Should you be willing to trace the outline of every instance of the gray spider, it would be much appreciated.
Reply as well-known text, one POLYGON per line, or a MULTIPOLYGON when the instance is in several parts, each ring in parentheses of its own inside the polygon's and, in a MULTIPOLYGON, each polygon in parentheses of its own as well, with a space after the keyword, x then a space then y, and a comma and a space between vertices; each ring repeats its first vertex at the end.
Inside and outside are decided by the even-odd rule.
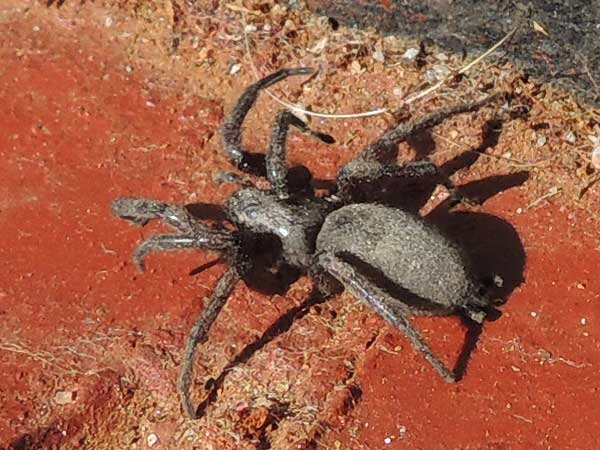
MULTIPOLYGON (((327 143, 334 142, 330 136, 314 131, 289 111, 277 113, 265 159, 242 149, 241 128, 246 115, 263 89, 290 76, 312 74, 309 68, 282 69, 262 79, 245 90, 221 128, 225 150, 231 162, 242 172, 265 174, 272 188, 263 191, 246 183, 226 201, 225 212, 231 227, 210 226, 199 221, 183 206, 147 199, 117 198, 112 205, 113 213, 138 225, 144 225, 152 219, 159 219, 175 229, 175 233, 152 235, 135 249, 134 260, 139 270, 143 270, 145 257, 149 252, 185 249, 202 249, 217 252, 230 266, 218 282, 206 307, 193 327, 187 342, 179 385, 184 410, 192 418, 197 417, 190 395, 193 362, 197 345, 204 340, 236 283, 256 267, 263 238, 276 241, 274 260, 277 267, 284 264, 311 275, 316 286, 326 293, 332 285, 343 287, 404 333, 413 345, 448 382, 456 381, 455 376, 432 352, 408 319, 415 314, 445 315, 457 313, 481 323, 492 306, 484 293, 483 286, 472 274, 469 261, 460 247, 419 216, 410 212, 372 203, 353 203, 352 192, 357 185, 389 176, 412 181, 439 176, 437 168, 432 162, 419 161, 398 165, 385 163, 382 156, 386 150, 420 130, 435 126, 451 115, 476 110, 491 99, 446 108, 419 119, 406 121, 387 132, 338 171, 336 192, 320 198, 306 189, 294 188, 289 181, 285 144, 289 127, 293 126, 327 143)), ((229 181, 240 181, 241 177, 228 172, 224 178, 229 181)))

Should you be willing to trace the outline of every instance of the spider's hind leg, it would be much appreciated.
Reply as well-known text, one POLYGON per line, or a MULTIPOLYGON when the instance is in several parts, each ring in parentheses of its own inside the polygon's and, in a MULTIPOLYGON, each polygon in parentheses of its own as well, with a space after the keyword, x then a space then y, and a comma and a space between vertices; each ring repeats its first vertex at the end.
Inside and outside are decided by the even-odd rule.
POLYGON ((408 319, 410 311, 408 307, 403 307, 399 300, 390 298, 388 294, 372 283, 363 275, 353 268, 353 266, 333 255, 325 253, 320 256, 317 264, 340 282, 358 299, 372 308, 387 321, 403 332, 412 344, 448 383, 456 381, 456 377, 435 355, 408 319), (396 306, 391 308, 390 304, 396 306))
POLYGON ((406 178, 413 178, 433 175, 440 178, 440 184, 446 185, 453 196, 453 188, 449 179, 442 175, 434 164, 428 161, 417 161, 399 166, 385 163, 384 159, 390 150, 417 132, 438 125, 451 116, 462 113, 475 111, 498 97, 494 95, 490 95, 482 100, 473 102, 454 105, 415 119, 404 122, 384 134, 377 140, 371 144, 339 170, 337 179, 338 190, 342 196, 354 186, 365 181, 369 181, 386 176, 398 176, 406 178))
POLYGON ((337 183, 337 195, 348 202, 363 188, 371 188, 375 183, 386 179, 393 180, 395 189, 411 188, 415 185, 429 185, 442 184, 450 190, 452 183, 439 169, 433 162, 427 160, 413 161, 401 165, 393 164, 383 164, 377 161, 365 161, 357 159, 348 163, 338 172, 337 183))

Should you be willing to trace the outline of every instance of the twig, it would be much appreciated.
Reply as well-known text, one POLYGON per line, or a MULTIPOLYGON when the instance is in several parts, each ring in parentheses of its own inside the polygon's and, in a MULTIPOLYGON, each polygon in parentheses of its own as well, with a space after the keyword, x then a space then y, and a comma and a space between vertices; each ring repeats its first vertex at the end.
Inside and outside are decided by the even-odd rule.
POLYGON ((544 200, 554 196, 560 193, 562 190, 561 188, 554 186, 548 192, 532 202, 524 208, 525 211, 530 209, 536 206, 542 202, 544 200))
MULTIPOLYGON (((357 118, 373 116, 387 112, 389 108, 381 108, 366 112, 350 114, 332 114, 309 111, 302 108, 300 105, 289 103, 281 99, 272 93, 267 89, 262 91, 265 92, 275 101, 293 111, 317 117, 326 118, 334 118, 338 119, 349 118, 357 118)), ((260 76, 252 58, 249 41, 248 34, 246 30, 246 19, 244 11, 242 11, 244 34, 245 47, 248 59, 256 79, 258 80, 260 76)))
POLYGON ((580 190, 577 197, 580 201, 583 197, 592 186, 599 181, 600 181, 600 175, 597 176, 593 177, 592 177, 590 181, 583 187, 580 190))
POLYGON ((41 351, 33 351, 21 345, 22 344, 8 342, 6 343, 0 344, 0 350, 2 350, 14 353, 21 354, 25 355, 39 362, 45 363, 52 367, 56 368, 61 371, 65 372, 69 372, 69 369, 53 361, 57 358, 49 352, 41 351))
POLYGON ((416 94, 405 101, 406 105, 414 101, 425 96, 439 88, 457 75, 460 75, 465 73, 496 50, 509 39, 514 35, 518 28, 519 27, 515 27, 499 41, 493 46, 477 58, 470 63, 464 66, 455 73, 451 73, 441 80, 432 86, 416 94))
POLYGON ((533 424, 533 420, 530 419, 523 416, 517 415, 518 414, 513 414, 514 419, 515 418, 523 421, 530 424, 533 424))
MULTIPOLYGON (((420 92, 405 100, 402 104, 409 104, 433 92, 438 89, 450 80, 457 74, 464 74, 473 67, 496 50, 515 34, 519 27, 515 27, 498 42, 480 56, 457 71, 452 73, 434 85, 420 92)), ((263 90, 275 101, 293 111, 316 117, 336 119, 361 118, 379 115, 391 110, 385 107, 363 112, 346 114, 333 114, 313 111, 309 111, 297 104, 292 104, 281 99, 267 89, 263 90)), ((236 8, 231 8, 232 9, 240 12, 242 16, 242 21, 246 55, 256 79, 260 79, 259 73, 254 63, 254 60, 251 51, 247 29, 246 13, 250 12, 244 8, 236 8)))
MULTIPOLYGON (((465 151, 479 154, 479 155, 493 159, 508 161, 510 166, 518 168, 527 168, 536 167, 546 162, 550 161, 550 159, 546 159, 534 162, 529 163, 514 159, 503 156, 491 154, 474 150, 466 149, 465 151)), ((437 138, 459 149, 462 149, 463 147, 451 140, 433 131, 432 135, 437 138)))

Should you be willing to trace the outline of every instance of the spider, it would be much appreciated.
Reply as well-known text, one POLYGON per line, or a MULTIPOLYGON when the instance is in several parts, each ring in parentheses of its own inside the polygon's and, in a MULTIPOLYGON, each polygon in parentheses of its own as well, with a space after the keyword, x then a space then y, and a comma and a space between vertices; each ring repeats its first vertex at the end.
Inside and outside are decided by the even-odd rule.
POLYGON ((197 416, 190 394, 195 349, 203 342, 237 282, 257 267, 262 240, 266 238, 276 242, 274 260, 277 267, 284 264, 312 277, 314 286, 327 295, 331 286, 344 288, 405 334, 412 344, 447 382, 456 382, 456 377, 432 351, 409 320, 412 315, 438 315, 459 314, 481 324, 492 306, 482 283, 474 278, 468 258, 459 246, 426 220, 411 212, 375 203, 353 203, 352 192, 358 185, 392 176, 411 183, 439 176, 437 167, 429 161, 414 161, 399 165, 384 162, 382 154, 420 130, 435 126, 452 115, 477 110, 491 99, 451 106, 420 118, 406 121, 385 133, 339 170, 335 192, 318 198, 310 189, 293 187, 286 161, 286 140, 290 125, 327 143, 334 142, 332 137, 314 130, 289 111, 283 110, 277 114, 264 160, 242 148, 242 123, 262 90, 290 76, 312 74, 311 68, 290 68, 278 71, 258 81, 246 89, 225 121, 221 130, 225 151, 232 164, 242 172, 263 174, 270 183, 271 189, 258 189, 230 171, 220 178, 243 184, 225 203, 224 208, 230 228, 201 222, 184 206, 150 199, 117 198, 112 205, 114 215, 141 226, 154 219, 161 220, 174 229, 175 233, 153 235, 141 243, 134 252, 134 261, 140 271, 144 271, 144 261, 149 252, 188 249, 201 249, 219 253, 228 265, 188 337, 178 388, 184 410, 192 419, 197 416))

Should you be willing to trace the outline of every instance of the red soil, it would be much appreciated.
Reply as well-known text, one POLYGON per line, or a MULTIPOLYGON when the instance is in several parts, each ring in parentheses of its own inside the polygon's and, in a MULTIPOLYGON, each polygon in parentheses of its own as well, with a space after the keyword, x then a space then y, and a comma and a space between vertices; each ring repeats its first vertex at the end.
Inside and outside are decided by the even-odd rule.
MULTIPOLYGON (((218 266, 192 278, 188 270, 210 260, 209 254, 185 254, 152 256, 147 274, 137 275, 129 259, 135 243, 156 228, 139 230, 111 216, 109 204, 118 195, 144 196, 179 202, 221 202, 228 192, 216 188, 210 180, 211 170, 227 168, 213 135, 235 93, 218 101, 200 99, 182 104, 180 95, 152 89, 147 73, 129 72, 116 44, 112 48, 96 29, 80 35, 75 45, 54 21, 34 17, 3 25, 0 76, 0 155, 2 163, 0 182, 0 366, 3 381, 0 390, 0 445, 22 448, 112 448, 115 443, 136 442, 144 449, 152 432, 158 437, 160 448, 175 448, 175 430, 182 428, 174 385, 185 335, 222 268, 218 266), (166 404, 162 417, 149 417, 166 404)), ((460 234, 485 240, 475 251, 481 262, 508 274, 519 270, 508 266, 519 256, 512 231, 484 213, 502 218, 516 229, 526 254, 525 281, 509 297, 500 319, 486 324, 460 384, 446 385, 407 343, 403 336, 362 307, 344 312, 343 332, 330 331, 335 309, 352 300, 346 295, 312 311, 267 350, 293 356, 313 347, 326 346, 302 364, 289 377, 302 385, 294 387, 323 408, 318 414, 323 426, 308 439, 319 448, 512 449, 597 449, 600 411, 598 385, 600 301, 600 237, 595 223, 583 213, 570 211, 546 200, 529 209, 528 184, 496 194, 480 210, 444 220, 460 234)), ((225 320, 211 337, 213 363, 222 366, 287 310, 300 303, 308 290, 306 281, 300 281, 287 296, 268 297, 238 286, 225 320)), ((446 361, 456 361, 464 340, 464 330, 456 318, 421 318, 414 321, 446 361)), ((259 440, 269 425, 268 409, 242 407, 228 419, 249 442, 259 440)), ((224 448, 238 445, 208 426, 201 448, 224 448)), ((274 361, 275 355, 257 356, 257 378, 268 379, 272 373, 260 361, 274 361)), ((312 161, 311 167, 321 176, 332 171, 331 166, 312 161)), ((272 448, 302 448, 283 445, 283 438, 271 442, 272 448)), ((303 138, 293 138, 291 146, 308 142, 303 138)))

